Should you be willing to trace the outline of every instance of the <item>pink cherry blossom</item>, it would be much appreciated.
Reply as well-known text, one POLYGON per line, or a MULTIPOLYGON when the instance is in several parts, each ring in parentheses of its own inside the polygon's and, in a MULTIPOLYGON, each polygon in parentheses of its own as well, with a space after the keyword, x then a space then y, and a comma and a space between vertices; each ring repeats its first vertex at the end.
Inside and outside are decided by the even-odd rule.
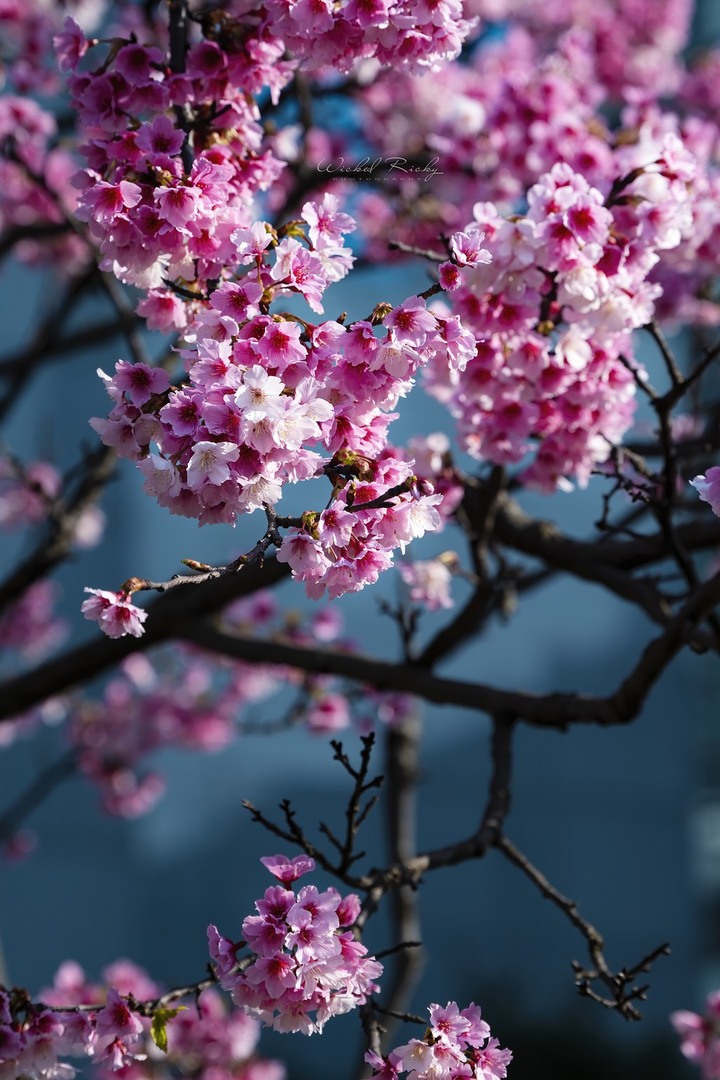
POLYGON ((298 855, 291 859, 284 855, 262 857, 260 860, 267 870, 276 877, 286 886, 305 874, 312 872, 315 868, 315 861, 308 856, 298 855))
POLYGON ((415 1038, 394 1050, 385 1058, 371 1052, 364 1058, 373 1068, 373 1076, 383 1080, 393 1080, 403 1072, 408 1073, 408 1080, 459 1080, 466 1077, 478 1080, 505 1080, 512 1053, 508 1050, 500 1048, 498 1040, 491 1036, 489 1025, 481 1019, 480 1009, 474 1003, 461 1011, 455 1002, 449 1002, 445 1007, 435 1004, 429 1006, 431 1025, 425 1039, 415 1038))
POLYGON ((466 231, 453 234, 450 240, 450 247, 456 263, 461 266, 473 266, 489 264, 493 259, 490 251, 481 246, 484 239, 484 232, 476 228, 471 228, 466 231))
MULTIPOLYGON (((231 971, 222 959, 218 967, 221 985, 228 990, 239 1007, 281 1031, 301 1031, 307 1034, 322 1030, 328 1019, 365 1003, 368 995, 378 989, 373 980, 381 974, 382 966, 367 954, 366 948, 351 934, 342 931, 338 911, 343 910, 343 926, 361 911, 355 897, 342 898, 334 888, 320 892, 313 886, 304 886, 296 896, 292 890, 272 886, 256 904, 257 915, 246 918, 243 923, 244 937, 255 954, 251 964, 239 972, 231 971)), ((299 875, 311 871, 312 860, 302 857, 291 860, 282 855, 262 859, 273 874, 289 886, 299 875)), ((212 951, 219 958, 222 940, 213 926, 209 932, 212 951)))
POLYGON ((85 588, 85 592, 91 593, 91 597, 80 606, 85 618, 98 622, 104 633, 110 638, 119 638, 128 634, 139 638, 144 632, 143 624, 147 617, 147 613, 131 603, 126 593, 114 593, 97 589, 85 588))
POLYGON ((720 993, 714 990, 706 998, 704 1016, 684 1009, 671 1013, 670 1020, 681 1041, 680 1050, 684 1057, 700 1066, 702 1080, 718 1080, 720 1076, 720 993))
POLYGON ((411 600, 424 605, 430 611, 452 607, 454 603, 451 594, 452 574, 446 563, 437 558, 433 560, 421 560, 411 563, 399 563, 398 569, 403 580, 409 587, 411 600))
POLYGON ((694 486, 700 498, 709 504, 711 508, 716 515, 720 516, 720 467, 714 466, 707 470, 706 474, 696 476, 690 483, 694 486))
POLYGON ((238 459, 239 453, 238 447, 229 442, 218 442, 202 441, 195 444, 192 455, 187 466, 188 485, 191 490, 198 491, 208 484, 219 486, 230 477, 230 464, 238 459))

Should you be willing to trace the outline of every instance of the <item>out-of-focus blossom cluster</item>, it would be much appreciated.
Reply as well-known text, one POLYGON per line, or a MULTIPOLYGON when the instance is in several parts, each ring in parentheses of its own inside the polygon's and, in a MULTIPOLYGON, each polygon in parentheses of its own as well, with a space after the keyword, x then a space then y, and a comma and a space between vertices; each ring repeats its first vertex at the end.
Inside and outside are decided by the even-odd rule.
MULTIPOLYGON (((117 675, 105 685, 101 699, 87 695, 65 702, 69 720, 68 734, 81 774, 99 789, 105 811, 131 819, 149 812, 165 791, 165 781, 151 759, 159 750, 174 748, 210 753, 219 751, 246 730, 258 733, 295 726, 324 737, 352 727, 364 733, 379 723, 393 725, 407 715, 412 706, 409 698, 401 694, 374 692, 356 696, 348 693, 342 681, 332 676, 308 675, 290 668, 227 660, 177 642, 171 650, 157 650, 148 657, 137 653, 124 660, 117 675), (292 701, 282 694, 291 689, 292 701)), ((223 625, 228 632, 249 636, 259 635, 305 648, 321 647, 353 652, 355 645, 342 637, 342 616, 334 605, 321 605, 308 615, 279 609, 272 593, 263 591, 233 604, 223 613, 223 625)))
POLYGON ((686 1058, 699 1066, 703 1080, 720 1080, 720 991, 715 991, 707 995, 704 1015, 682 1009, 671 1014, 670 1020, 680 1040, 680 1051, 686 1058))
MULTIPOLYGON (((33 660, 49 652, 61 642, 66 632, 66 624, 54 613, 60 589, 52 582, 43 578, 31 584, 12 602, 5 607, 0 618, 0 646, 20 654, 22 659, 33 660)), ((54 507, 54 502, 60 493, 62 484, 60 475, 54 466, 45 460, 23 464, 7 455, 0 457, 0 528, 11 532, 43 525, 54 507)), ((89 507, 76 523, 75 540, 78 547, 90 546, 99 539, 102 529, 102 514, 96 507, 89 507)))
POLYGON ((296 892, 290 887, 297 879, 315 868, 314 860, 303 855, 292 859, 280 855, 260 860, 282 884, 269 887, 256 905, 257 914, 246 917, 242 925, 244 942, 253 954, 251 964, 241 962, 239 971, 236 956, 238 948, 212 925, 208 929, 210 952, 220 984, 230 992, 235 1003, 266 1024, 285 1032, 298 1031, 308 1035, 321 1031, 330 1017, 343 1014, 364 1004, 369 996, 380 988, 373 982, 382 972, 382 965, 371 956, 351 930, 360 913, 360 902, 353 893, 343 897, 333 887, 321 892, 313 885, 305 885, 296 892))
POLYGON ((77 203, 77 192, 70 183, 77 170, 77 162, 67 150, 54 145, 57 135, 57 122, 53 114, 29 98, 9 94, 0 96, 0 233, 19 259, 29 263, 54 263, 66 272, 85 266, 89 254, 86 244, 67 224, 66 215, 73 211, 77 203), (13 233, 17 233, 17 241, 10 245, 13 233))
MULTIPOLYGON (((566 162, 597 186, 609 185, 618 174, 615 150, 642 142, 644 115, 656 112, 660 85, 653 79, 651 93, 629 85, 617 122, 610 124, 608 107, 616 91, 599 67, 594 41, 578 25, 551 42, 528 32, 521 23, 513 22, 503 36, 483 42, 466 64, 452 64, 441 75, 418 79, 396 71, 382 72, 362 92, 365 137, 373 148, 385 155, 436 158, 431 179, 393 172, 393 186, 408 197, 398 200, 368 196, 367 211, 359 217, 364 234, 395 239, 415 237, 415 243, 436 242, 440 226, 444 233, 468 220, 473 201, 495 201, 505 210, 518 208, 528 188, 557 162, 566 162), (407 214, 406 229, 403 233, 403 214, 407 214)), ((683 119, 681 113, 663 112, 663 123, 694 145, 699 141, 706 143, 717 127, 713 117, 698 125, 698 117, 683 119)), ((592 9, 617 20, 616 4, 601 0, 592 9)), ((696 113, 692 88, 698 81, 687 75, 688 106, 696 113)), ((670 5, 655 5, 661 16, 670 5)))
POLYGON ((439 557, 428 560, 418 560, 397 565, 403 581, 408 587, 410 600, 432 611, 451 608, 454 604, 451 592, 453 571, 453 561, 439 557))
POLYGON ((50 0, 2 0, 0 7, 0 38, 4 46, 0 58, 0 85, 11 86, 21 95, 58 93, 62 80, 54 58, 52 42, 66 16, 71 15, 88 30, 98 24, 107 6, 107 0, 65 0, 61 6, 50 0))
POLYGON ((403 1073, 407 1073, 407 1080, 460 1080, 464 1078, 479 1080, 504 1080, 512 1055, 511 1051, 500 1047, 498 1040, 492 1036, 489 1026, 482 1018, 480 1008, 472 1003, 461 1011, 455 1002, 449 1002, 445 1007, 435 1004, 429 1005, 430 1024, 423 1039, 414 1039, 392 1051, 386 1058, 372 1051, 366 1053, 365 1061, 373 1067, 373 1076, 381 1080, 396 1080, 403 1073))
POLYGON ((61 486, 61 477, 54 465, 46 461, 38 461, 23 465, 7 456, 0 456, 0 528, 13 529, 41 523, 46 519, 53 499, 59 494, 61 486))
POLYGON ((84 1058, 92 1068, 82 1073, 104 1080, 119 1074, 126 1080, 163 1080, 180 1075, 203 1075, 238 1080, 284 1080, 285 1070, 279 1062, 261 1059, 255 1054, 261 1025, 239 1010, 228 1010, 217 989, 205 989, 188 1005, 175 1007, 161 1003, 161 989, 142 970, 128 961, 120 960, 103 971, 103 984, 89 983, 81 967, 70 960, 59 968, 53 986, 41 992, 41 1003, 33 1003, 23 991, 0 989, 0 1076, 7 1080, 22 1076, 36 1080, 71 1080, 78 1070, 65 1058, 84 1058))
MULTIPOLYGON (((31 585, 12 603, 6 606, 0 618, 0 647, 16 651, 25 659, 32 660, 50 651, 63 640, 66 630, 65 623, 56 616, 54 610, 58 594, 58 588, 49 580, 40 580, 31 585)), ((60 476, 49 462, 35 462, 23 468, 9 457, 0 457, 0 528, 11 530, 39 524, 46 519, 51 501, 59 492, 60 476)))
POLYGON ((667 95, 677 88, 681 72, 679 57, 688 40, 693 12, 693 0, 664 0, 663 4, 650 0, 509 0, 468 0, 467 11, 489 21, 505 20, 527 28, 546 50, 557 34, 569 28, 576 28, 586 37, 599 77, 614 96, 620 96, 630 88, 637 88, 653 95, 667 95))
POLYGON ((7 606, 0 617, 0 647, 17 651, 24 660, 34 660, 52 651, 64 640, 67 630, 65 621, 56 615, 56 607, 60 589, 52 582, 46 579, 37 581, 24 590, 18 599, 7 606))
POLYGON ((692 103, 703 96, 696 80, 670 81, 685 94, 689 109, 672 112, 657 104, 660 82, 627 68, 626 84, 617 82, 598 51, 605 35, 594 32, 621 16, 629 23, 622 40, 643 34, 655 60, 685 39, 689 4, 674 5, 616 4, 479 4, 484 18, 518 17, 504 36, 481 43, 468 63, 420 80, 395 71, 382 73, 359 94, 366 111, 365 137, 380 155, 433 158, 435 173, 430 180, 394 173, 392 184, 361 196, 358 217, 371 254, 386 260, 388 238, 438 250, 438 238, 473 220, 494 261, 476 266, 455 285, 441 264, 438 277, 450 295, 450 310, 477 337, 478 355, 457 375, 445 376, 431 360, 428 388, 457 415, 462 446, 479 459, 521 466, 520 480, 543 491, 586 480, 632 423, 638 370, 633 359, 633 332, 654 318, 715 324, 720 318, 713 286, 720 260, 720 176, 717 166, 717 118, 692 103), (545 34, 533 37, 522 25, 524 20, 559 30, 574 26, 553 42, 545 34), (607 107, 618 96, 625 99, 614 125, 607 107))

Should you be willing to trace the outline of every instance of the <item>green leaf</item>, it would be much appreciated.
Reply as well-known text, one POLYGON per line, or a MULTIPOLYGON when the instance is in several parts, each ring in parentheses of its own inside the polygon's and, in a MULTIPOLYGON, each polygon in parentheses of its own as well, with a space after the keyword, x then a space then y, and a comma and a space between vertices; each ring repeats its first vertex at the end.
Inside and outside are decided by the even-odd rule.
POLYGON ((172 1009, 158 1008, 153 1015, 151 1027, 151 1035, 154 1042, 161 1051, 167 1053, 168 1044, 167 1033, 167 1021, 178 1015, 179 1012, 186 1010, 185 1005, 172 1009))

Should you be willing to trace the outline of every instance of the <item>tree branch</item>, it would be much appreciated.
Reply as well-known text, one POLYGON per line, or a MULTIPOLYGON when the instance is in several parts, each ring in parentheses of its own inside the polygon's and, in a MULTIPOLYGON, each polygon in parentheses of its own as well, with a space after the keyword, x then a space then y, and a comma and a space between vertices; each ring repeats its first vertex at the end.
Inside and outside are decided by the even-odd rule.
POLYGON ((647 971, 654 960, 670 952, 669 946, 664 944, 656 948, 632 968, 622 968, 616 973, 611 970, 604 955, 604 939, 596 927, 581 915, 575 902, 562 894, 549 881, 506 836, 499 836, 494 844, 507 858, 531 880, 545 898, 557 906, 585 939, 593 968, 585 969, 577 961, 573 962, 578 992, 619 1013, 627 1020, 638 1020, 642 1017, 634 1002, 645 1000, 647 987, 634 985, 634 977, 641 972, 647 971), (609 997, 600 994, 592 987, 595 982, 601 982, 610 993, 609 997))
POLYGON ((45 662, 29 672, 7 680, 0 685, 0 721, 12 719, 32 707, 104 673, 133 653, 142 652, 178 637, 178 629, 185 627, 189 637, 192 624, 218 611, 235 600, 276 584, 290 575, 288 567, 273 558, 266 560, 262 569, 258 566, 249 566, 241 573, 209 581, 195 588, 181 589, 160 597, 147 607, 149 617, 146 634, 139 638, 128 636, 113 640, 97 634, 92 641, 67 651, 45 662))

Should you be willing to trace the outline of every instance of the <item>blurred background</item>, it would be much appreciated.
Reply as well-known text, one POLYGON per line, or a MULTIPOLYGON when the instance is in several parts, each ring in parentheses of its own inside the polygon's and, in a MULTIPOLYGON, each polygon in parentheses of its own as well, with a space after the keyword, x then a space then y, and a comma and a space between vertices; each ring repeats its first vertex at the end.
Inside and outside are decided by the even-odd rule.
MULTIPOLYGON (((495 852, 481 862, 429 875, 422 890, 426 967, 412 1006, 421 1012, 429 1001, 479 1002, 497 1037, 514 1051, 512 1080, 675 1080, 695 1073, 680 1057, 667 1017, 674 1008, 700 1008, 705 992, 720 985, 720 741, 716 721, 720 674, 714 661, 685 652, 656 687, 640 719, 626 729, 574 730, 565 735, 523 729, 518 733, 509 836, 605 936, 610 964, 631 965, 666 940, 673 954, 654 965, 642 1024, 632 1025, 575 994, 571 960, 586 961, 584 943, 562 916, 495 852)), ((167 778, 167 794, 147 817, 128 822, 101 814, 95 789, 72 778, 29 819, 40 843, 26 859, 0 862, 1 981, 39 991, 67 957, 77 960, 92 978, 117 957, 130 957, 167 986, 200 978, 207 963, 205 928, 211 921, 232 938, 270 880, 258 857, 285 850, 241 809, 246 798, 273 817, 280 798, 291 798, 301 824, 313 835, 319 821, 340 821, 348 789, 325 738, 297 730, 272 737, 244 735, 218 755, 167 753, 157 765, 167 778)), ((558 580, 532 592, 507 624, 493 622, 483 637, 445 663, 442 674, 539 692, 564 689, 603 694, 615 685, 651 630, 643 616, 589 584, 558 580)), ((233 530, 172 518, 143 495, 139 473, 129 466, 108 491, 106 540, 59 574, 74 640, 87 640, 97 631, 78 616, 84 585, 113 588, 132 573, 163 580, 179 570, 180 559, 223 560, 253 545, 259 524, 253 516, 233 530)), ((450 843, 474 831, 484 804, 489 776, 487 723, 459 709, 421 707, 424 734, 419 817, 419 849, 450 843)), ((112 348, 46 367, 22 407, 13 414, 3 438, 14 450, 68 464, 91 415, 105 415, 107 399, 94 368, 110 369, 124 349, 120 341, 112 348)), ((286 1060, 291 1080, 336 1080, 338 1059, 355 1063, 360 1042, 356 1017, 333 1020, 321 1040, 264 1034, 265 1052, 286 1060)), ((336 286, 325 310, 363 318, 378 300, 397 302, 428 283, 422 268, 358 274, 336 286)), ((19 347, 42 310, 50 276, 6 265, 0 288, 4 352, 19 347)), ((48 729, 41 739, 22 740, 0 754, 0 813, 63 748, 62 731, 48 729)), ((335 602, 360 647, 379 657, 401 656, 396 630, 369 590, 335 602)), ((550 497, 525 494, 523 507, 579 535, 588 534, 600 511, 601 485, 594 479, 586 491, 550 497)), ((392 433, 396 441, 443 427, 438 405, 417 392, 392 433)), ((695 42, 708 43, 720 35, 720 5, 708 0, 699 5, 695 42)), ((365 828, 368 865, 382 862, 383 824, 379 810, 365 828)), ((369 923, 366 945, 375 952, 392 943, 381 917, 369 923)), ((307 607, 301 587, 283 585, 277 598, 304 617, 307 607)), ((453 545, 449 533, 418 543, 414 557, 425 557, 453 545)), ((444 616, 425 615, 421 632, 429 636, 444 616)), ((392 600, 398 584, 390 573, 380 591, 392 600)), ((342 743, 356 754, 358 736, 346 732, 342 743)), ((8 544, 2 562, 15 554, 8 544)))

